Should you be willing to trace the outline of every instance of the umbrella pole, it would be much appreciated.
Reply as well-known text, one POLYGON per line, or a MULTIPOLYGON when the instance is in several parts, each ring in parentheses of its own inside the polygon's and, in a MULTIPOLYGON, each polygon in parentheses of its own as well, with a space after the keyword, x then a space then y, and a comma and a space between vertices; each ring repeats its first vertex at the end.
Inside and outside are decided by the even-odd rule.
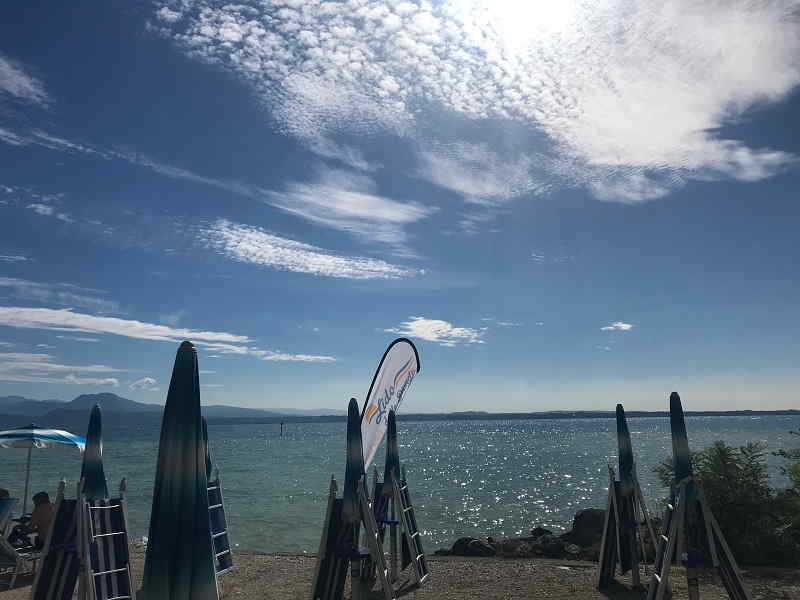
POLYGON ((29 446, 27 456, 27 462, 26 475, 22 514, 24 515, 26 511, 29 488, 29 483, 30 471, 32 446, 29 446))

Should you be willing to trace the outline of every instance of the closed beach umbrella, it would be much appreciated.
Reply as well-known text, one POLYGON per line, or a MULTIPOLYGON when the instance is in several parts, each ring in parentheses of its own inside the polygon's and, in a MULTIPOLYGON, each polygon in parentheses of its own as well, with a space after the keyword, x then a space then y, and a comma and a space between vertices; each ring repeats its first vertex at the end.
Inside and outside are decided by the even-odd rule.
POLYGON ((218 600, 218 595, 209 518, 205 448, 201 419, 198 368, 196 352, 191 342, 183 342, 177 352, 163 416, 142 587, 146 600, 218 600))
POLYGON ((84 485, 83 492, 89 500, 108 498, 109 496, 102 460, 102 424, 100 407, 96 404, 91 410, 82 465, 81 476, 84 485))
POLYGON ((4 431, 0 431, 0 448, 28 448, 27 456, 25 489, 23 503, 23 515, 26 511, 29 488, 29 481, 31 461, 31 452, 33 448, 51 448, 57 446, 76 446, 82 453, 86 444, 84 438, 66 431, 53 429, 39 428, 34 423, 27 426, 4 431))

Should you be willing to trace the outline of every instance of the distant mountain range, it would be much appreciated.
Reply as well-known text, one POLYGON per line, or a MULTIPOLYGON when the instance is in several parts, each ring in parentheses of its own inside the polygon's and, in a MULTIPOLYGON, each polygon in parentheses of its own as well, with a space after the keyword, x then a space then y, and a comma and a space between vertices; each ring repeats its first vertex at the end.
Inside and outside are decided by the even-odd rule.
MULTIPOLYGON (((79 414, 82 419, 95 404, 99 405, 105 414, 112 414, 116 415, 136 413, 141 416, 153 414, 160 415, 163 410, 163 405, 144 403, 128 399, 112 393, 100 393, 96 394, 82 394, 70 401, 62 401, 57 399, 39 400, 16 396, 0 396, 0 415, 7 417, 14 417, 13 421, 19 421, 35 419, 47 423, 70 421, 79 414)), ((338 416, 346 414, 346 411, 331 409, 278 409, 265 410, 223 405, 202 406, 204 417, 216 419, 248 419, 294 417, 338 416)), ((2 421, 9 420, 3 417, 2 421)))

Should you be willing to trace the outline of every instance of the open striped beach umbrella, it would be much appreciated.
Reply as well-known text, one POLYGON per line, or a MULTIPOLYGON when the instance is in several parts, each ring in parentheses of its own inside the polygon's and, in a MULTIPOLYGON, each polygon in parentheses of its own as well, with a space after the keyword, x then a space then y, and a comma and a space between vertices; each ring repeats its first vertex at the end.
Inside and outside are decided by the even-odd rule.
POLYGON ((177 353, 163 416, 142 587, 146 600, 218 600, 218 595, 209 514, 206 462, 206 446, 204 442, 201 419, 198 366, 196 351, 191 343, 183 341, 177 353))
POLYGON ((83 492, 88 500, 104 499, 109 497, 106 478, 104 472, 102 457, 103 446, 102 441, 102 423, 100 405, 95 405, 91 410, 82 465, 81 476, 83 483, 83 492))
POLYGON ((29 482, 31 459, 31 452, 33 448, 50 448, 62 445, 75 446, 83 453, 85 445, 85 439, 79 436, 66 431, 46 428, 40 428, 33 423, 25 427, 16 428, 0 432, 0 448, 28 448, 27 458, 25 488, 23 503, 23 515, 26 511, 29 487, 29 482))

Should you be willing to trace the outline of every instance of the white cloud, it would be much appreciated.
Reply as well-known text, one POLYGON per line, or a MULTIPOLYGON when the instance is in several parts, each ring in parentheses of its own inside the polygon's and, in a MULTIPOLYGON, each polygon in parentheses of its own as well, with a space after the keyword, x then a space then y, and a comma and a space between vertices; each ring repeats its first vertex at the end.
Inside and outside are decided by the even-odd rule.
POLYGON ((224 220, 220 220, 200 233, 200 240, 214 250, 232 260, 293 272, 339 278, 358 279, 392 279, 410 276, 416 273, 412 270, 394 265, 378 259, 342 256, 329 253, 321 248, 271 234, 257 227, 243 225, 224 220))
POLYGON ((63 382, 64 383, 76 385, 109 385, 117 388, 120 384, 118 378, 93 378, 77 377, 71 374, 64 377, 63 382))
POLYGON ((69 309, 56 310, 46 308, 0 307, 0 325, 21 328, 41 329, 79 333, 92 333, 111 334, 130 338, 174 342, 189 339, 201 344, 221 343, 242 344, 250 341, 249 337, 228 333, 176 328, 133 320, 111 317, 96 316, 74 312, 69 309))
POLYGON ((26 207, 31 210, 42 216, 52 216, 55 211, 54 207, 47 205, 39 203, 31 203, 26 207))
POLYGON ((157 380, 151 377, 143 377, 129 384, 129 388, 132 390, 151 391, 159 391, 157 380))
POLYGON ((22 136, 17 133, 7 129, 0 127, 0 141, 13 146, 23 146, 28 144, 28 141, 22 136))
POLYGON ((18 353, 0 352, 0 381, 13 382, 69 384, 80 385, 111 385, 116 386, 120 383, 116 378, 92 376, 86 377, 77 374, 85 374, 94 375, 120 372, 124 370, 104 365, 66 365, 54 362, 51 355, 40 353, 18 353))
MULTIPOLYGON (((114 152, 115 157, 152 170, 162 175, 223 189, 231 193, 267 203, 289 213, 317 224, 347 232, 364 241, 385 243, 394 246, 404 254, 410 254, 409 250, 403 245, 407 238, 403 227, 430 216, 436 209, 413 202, 399 202, 377 194, 374 181, 368 177, 350 172, 321 166, 312 181, 288 183, 282 191, 268 190, 250 184, 206 177, 185 169, 157 162, 145 156, 130 152, 114 152)), ((368 167, 354 158, 348 162, 364 168, 368 167)), ((341 148, 331 148, 332 154, 339 155, 341 148)))
POLYGON ((33 300, 44 304, 91 309, 99 313, 120 313, 119 303, 106 299, 97 297, 96 295, 106 293, 101 290, 90 289, 63 283, 47 284, 14 278, 0 277, 0 288, 8 288, 11 292, 12 297, 33 300))
POLYGON ((256 350, 251 353, 266 361, 306 362, 327 363, 336 361, 335 357, 320 355, 294 354, 281 352, 265 351, 256 350))
POLYGON ((6 262, 10 263, 30 261, 31 259, 23 255, 0 255, 0 262, 6 262))
POLYGON ((83 337, 71 336, 57 335, 56 337, 60 339, 65 339, 75 341, 90 343, 97 343, 101 341, 99 338, 83 337))
POLYGON ((627 331, 631 330, 635 325, 627 323, 621 321, 617 321, 605 326, 601 327, 601 330, 606 331, 627 331))
MULTIPOLYGON (((204 176, 189 170, 156 161, 146 156, 126 150, 103 150, 67 140, 36 130, 31 137, 19 137, 25 144, 34 143, 59 151, 78 152, 126 161, 167 177, 184 180, 224 190, 237 195, 263 202, 317 224, 347 232, 364 241, 384 243, 393 246, 397 254, 414 256, 406 245, 407 237, 404 227, 430 216, 436 209, 413 201, 401 202, 379 195, 371 178, 346 171, 320 166, 313 181, 288 183, 282 191, 267 190, 250 184, 204 176)), ((67 222, 75 220, 67 213, 59 212, 53 205, 43 202, 32 202, 26 207, 43 216, 52 216, 67 222)), ((54 198, 36 194, 29 190, 24 190, 28 195, 49 200, 54 198)), ((331 152, 338 153, 340 148, 332 148, 331 152)), ((358 164, 364 169, 368 165, 358 164)))
POLYGON ((401 251, 409 251, 404 245, 407 240, 404 226, 428 217, 434 210, 414 202, 399 202, 378 195, 375 190, 375 184, 370 178, 344 171, 322 168, 316 181, 288 184, 283 192, 269 192, 266 197, 272 205, 315 223, 348 232, 366 241, 380 242, 396 246, 401 251))
POLYGON ((59 137, 44 131, 36 129, 31 131, 28 140, 29 143, 34 143, 41 146, 60 151, 94 155, 108 159, 114 154, 97 150, 87 145, 59 137))
POLYGON ((531 253, 531 258, 534 263, 539 264, 561 264, 570 262, 574 259, 570 255, 564 252, 560 252, 546 253, 540 250, 536 250, 531 253))
POLYGON ((25 132, 17 131, 12 131, 8 129, 0 128, 0 141, 15 146, 40 146, 51 150, 75 154, 89 155, 105 159, 117 158, 130 160, 124 153, 112 150, 103 150, 84 143, 71 140, 37 129, 31 129, 25 132))
POLYGON ((419 153, 420 167, 419 176, 439 186, 460 194, 466 201, 486 206, 495 206, 529 192, 541 193, 549 187, 544 180, 539 181, 534 174, 534 159, 527 156, 502 156, 487 145, 461 142, 449 144, 438 144, 419 153))
POLYGON ((523 326, 523 323, 519 322, 501 321, 497 321, 496 324, 497 325, 501 327, 519 327, 523 326))
POLYGON ((430 319, 413 315, 409 320, 401 323, 399 327, 387 329, 383 331, 435 342, 443 346, 451 347, 462 344, 484 343, 482 339, 485 328, 475 329, 454 326, 449 322, 442 320, 430 319))
POLYGON ((66 213, 57 211, 56 208, 50 205, 41 203, 32 203, 27 205, 27 208, 31 210, 40 216, 53 217, 65 222, 73 222, 73 219, 66 213))
POLYGON ((0 97, 4 96, 28 103, 44 107, 50 103, 50 98, 44 88, 43 84, 35 77, 26 72, 21 65, 4 55, 0 53, 0 97))
POLYGON ((491 141, 491 151, 506 161, 481 181, 462 158, 421 151, 422 175, 475 201, 492 201, 520 190, 538 191, 542 182, 554 177, 563 184, 585 186, 602 200, 638 202, 662 196, 690 179, 729 178, 751 181, 769 177, 796 161, 789 153, 746 145, 721 133, 724 127, 743 119, 752 108, 784 99, 800 81, 800 30, 794 0, 707 2, 700 4, 687 0, 590 3, 568 0, 556 3, 519 2, 512 0, 454 0, 442 2, 306 2, 287 5, 284 0, 161 2, 155 26, 192 56, 238 73, 270 109, 278 127, 313 147, 340 134, 362 138, 384 132, 435 144, 442 141, 428 126, 443 112, 460 124, 512 122, 520 133, 539 140, 530 147, 500 152, 509 136, 491 141), (529 170, 527 159, 539 155, 529 170))
MULTIPOLYGON (((79 333, 110 334, 128 338, 157 341, 178 342, 187 339, 198 345, 220 353, 253 356, 262 360, 276 361, 331 362, 337 360, 333 357, 301 354, 291 354, 262 349, 249 345, 252 341, 249 337, 230 333, 188 329, 113 317, 104 317, 78 313, 68 309, 57 310, 44 308, 14 307, 0 307, 0 326, 30 329, 38 329, 79 333)), ((93 338, 68 337, 80 341, 97 341, 93 338)))

